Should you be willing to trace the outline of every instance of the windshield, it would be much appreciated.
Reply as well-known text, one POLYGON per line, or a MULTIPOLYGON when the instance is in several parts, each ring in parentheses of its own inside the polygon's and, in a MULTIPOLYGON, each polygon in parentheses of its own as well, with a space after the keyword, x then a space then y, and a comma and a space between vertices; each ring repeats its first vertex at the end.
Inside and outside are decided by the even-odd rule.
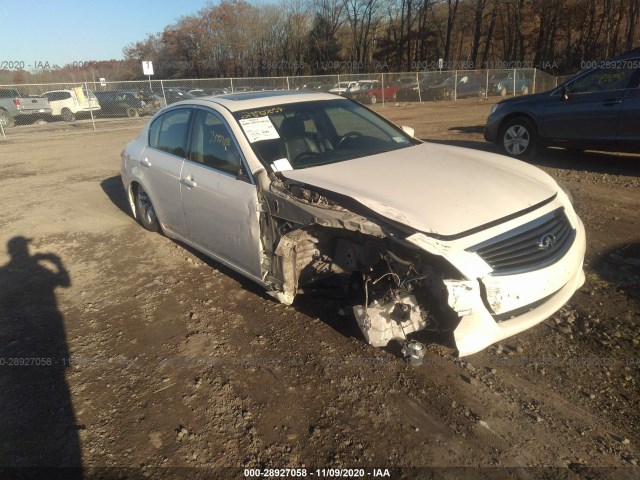
POLYGON ((354 102, 342 99, 338 100, 303 102, 242 111, 233 114, 242 128, 258 158, 265 164, 275 170, 298 169, 343 161, 407 147, 415 143, 411 137, 376 114, 354 102))

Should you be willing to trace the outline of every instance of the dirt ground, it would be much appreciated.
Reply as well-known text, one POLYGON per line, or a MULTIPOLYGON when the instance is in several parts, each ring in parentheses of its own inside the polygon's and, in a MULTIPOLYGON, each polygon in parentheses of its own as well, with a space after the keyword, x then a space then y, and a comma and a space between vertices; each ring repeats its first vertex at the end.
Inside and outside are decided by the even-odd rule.
MULTIPOLYGON (((330 477, 315 469, 358 467, 371 477, 374 468, 390 469, 391 478, 446 478, 477 478, 501 474, 554 478, 582 477, 589 470, 594 477, 638 478, 640 455, 640 156, 547 150, 532 162, 569 187, 587 230, 586 284, 560 312, 535 328, 462 360, 438 338, 430 338, 424 366, 413 367, 404 362, 395 348, 377 349, 365 344, 352 318, 338 315, 339 304, 325 298, 298 298, 292 307, 278 304, 247 280, 165 237, 142 230, 129 213, 119 176, 120 150, 138 133, 145 119, 127 121, 100 120, 94 133, 89 122, 15 127, 0 142, 0 434, 0 466, 11 467, 54 465, 127 468, 77 472, 64 478, 194 478, 246 477, 244 470, 226 470, 222 467, 284 467, 308 469, 308 475, 330 477), (418 467, 448 467, 429 471, 418 467)), ((490 102, 469 101, 376 107, 393 122, 414 127, 418 138, 494 151, 481 137, 490 102)))

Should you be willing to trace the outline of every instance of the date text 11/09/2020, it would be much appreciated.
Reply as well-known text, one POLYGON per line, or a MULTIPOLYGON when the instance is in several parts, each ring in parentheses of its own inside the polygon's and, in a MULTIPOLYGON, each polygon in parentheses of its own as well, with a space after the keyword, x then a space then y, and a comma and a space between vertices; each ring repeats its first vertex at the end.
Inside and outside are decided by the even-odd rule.
POLYGON ((305 477, 309 476, 323 478, 325 477, 332 478, 338 477, 343 478, 365 478, 369 477, 380 478, 390 478, 391 476, 389 469, 379 468, 322 468, 315 469, 299 468, 248 468, 243 470, 243 476, 246 478, 281 477, 305 477))

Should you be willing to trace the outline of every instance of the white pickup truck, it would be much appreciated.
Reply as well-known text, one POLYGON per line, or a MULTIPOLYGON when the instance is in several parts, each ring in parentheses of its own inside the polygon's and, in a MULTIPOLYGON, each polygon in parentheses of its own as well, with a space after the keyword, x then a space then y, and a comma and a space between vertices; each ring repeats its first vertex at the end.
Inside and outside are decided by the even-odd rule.
POLYGON ((46 98, 38 97, 26 97, 21 95, 16 89, 10 88, 4 88, 0 90, 0 124, 5 128, 14 126, 16 121, 28 118, 41 117, 52 113, 51 106, 46 98))

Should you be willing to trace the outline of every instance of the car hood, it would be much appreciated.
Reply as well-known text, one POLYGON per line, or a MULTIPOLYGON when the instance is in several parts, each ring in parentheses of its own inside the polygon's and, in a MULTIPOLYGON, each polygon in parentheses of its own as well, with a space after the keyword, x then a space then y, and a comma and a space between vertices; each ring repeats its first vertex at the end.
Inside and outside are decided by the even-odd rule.
POLYGON ((544 172, 523 162, 499 155, 463 148, 428 143, 338 163, 281 172, 284 177, 294 181, 349 197, 383 217, 423 232, 445 236, 453 236, 503 218, 545 201, 557 193, 557 184, 544 172))

